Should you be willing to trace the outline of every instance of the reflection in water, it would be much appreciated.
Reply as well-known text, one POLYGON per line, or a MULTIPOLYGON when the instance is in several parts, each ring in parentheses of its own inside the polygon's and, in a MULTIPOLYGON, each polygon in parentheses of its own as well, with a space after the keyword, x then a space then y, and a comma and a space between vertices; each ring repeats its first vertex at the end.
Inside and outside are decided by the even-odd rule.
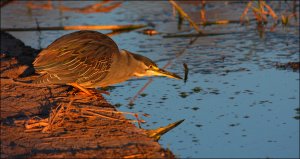
MULTIPOLYGON (((60 3, 62 2, 59 2, 59 11, 62 12, 70 11, 87 14, 93 13, 104 12, 110 12, 115 9, 121 6, 122 2, 110 3, 111 0, 106 0, 101 2, 93 4, 78 8, 74 8, 65 6, 60 3), (107 5, 108 4, 110 5, 107 5)), ((47 4, 36 4, 32 2, 27 2, 27 7, 30 11, 30 13, 32 9, 39 9, 50 10, 54 9, 54 8, 51 1, 48 1, 47 4)), ((75 1, 74 3, 76 3, 75 1)))
POLYGON ((65 12, 66 11, 72 11, 80 13, 88 14, 92 13, 105 12, 109 12, 121 6, 122 2, 117 2, 112 4, 108 6, 103 6, 111 0, 107 0, 109 1, 105 1, 98 3, 94 4, 85 6, 86 7, 78 8, 72 8, 61 5, 59 9, 60 9, 60 10, 65 12))
MULTIPOLYGON (((251 21, 249 25, 242 26, 236 23, 232 23, 225 25, 211 25, 204 28, 204 33, 214 33, 220 35, 198 37, 193 43, 189 44, 195 37, 185 37, 163 38, 166 33, 177 33, 177 19, 172 16, 172 8, 168 2, 123 2, 122 6, 109 13, 83 15, 70 12, 63 13, 70 18, 63 19, 64 25, 77 25, 83 23, 94 25, 150 23, 155 24, 155 30, 161 33, 154 36, 149 36, 134 31, 117 35, 112 37, 121 48, 126 48, 151 58, 160 66, 168 66, 170 71, 184 75, 183 62, 189 66, 189 79, 185 84, 181 81, 159 78, 152 78, 133 79, 118 85, 116 89, 109 90, 112 94, 105 97, 121 111, 151 114, 143 119, 148 122, 140 126, 146 129, 153 129, 177 120, 185 119, 184 123, 162 137, 159 142, 164 146, 169 148, 179 157, 261 157, 299 157, 299 119, 299 87, 299 72, 295 71, 276 69, 276 64, 285 64, 299 61, 299 30, 296 22, 291 19, 290 24, 284 29, 277 27, 273 33, 266 29, 262 39, 257 34, 256 23, 251 21), (135 96, 134 104, 127 104, 135 96), (235 32, 235 34, 218 34, 235 32), (139 89, 144 91, 139 93, 139 89)), ((46 26, 58 23, 60 16, 57 10, 48 11, 34 10, 31 16, 25 15, 26 11, 19 2, 8 5, 1 9, 2 21, 1 28, 30 26, 35 25, 33 18, 37 18, 41 25, 46 26)), ((206 3, 206 15, 207 21, 215 21, 219 19, 234 19, 238 20, 245 7, 245 3, 228 3, 222 2, 206 3)), ((65 31, 41 31, 42 47, 46 47, 51 42, 67 32, 65 31)), ((35 32, 12 32, 12 34, 33 47, 37 47, 37 38, 35 32)), ((200 19, 199 10, 201 6, 180 3, 181 7, 194 19, 200 19)), ((181 28, 183 30, 190 30, 189 24, 183 20, 181 28)), ((92 2, 82 2, 72 5, 78 7, 84 7, 92 2)), ((181 34, 195 34, 188 31, 182 31, 181 34)), ((69 1, 63 5, 71 5, 69 1)))
POLYGON ((31 1, 27 2, 27 7, 30 11, 31 13, 31 9, 39 9, 52 10, 53 8, 52 2, 49 0, 48 0, 46 4, 35 4, 32 2, 31 1))

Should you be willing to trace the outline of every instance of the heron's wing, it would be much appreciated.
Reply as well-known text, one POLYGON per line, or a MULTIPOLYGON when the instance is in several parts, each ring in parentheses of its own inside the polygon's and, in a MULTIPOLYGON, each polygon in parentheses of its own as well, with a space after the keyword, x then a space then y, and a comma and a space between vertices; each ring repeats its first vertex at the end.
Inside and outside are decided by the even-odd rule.
POLYGON ((43 73, 48 75, 41 76, 35 83, 68 83, 73 82, 82 83, 88 81, 98 81, 105 77, 110 67, 113 54, 119 53, 118 48, 114 41, 107 36, 103 34, 97 32, 91 31, 81 31, 73 33, 64 36, 56 40, 38 55, 33 64, 37 72, 43 73))

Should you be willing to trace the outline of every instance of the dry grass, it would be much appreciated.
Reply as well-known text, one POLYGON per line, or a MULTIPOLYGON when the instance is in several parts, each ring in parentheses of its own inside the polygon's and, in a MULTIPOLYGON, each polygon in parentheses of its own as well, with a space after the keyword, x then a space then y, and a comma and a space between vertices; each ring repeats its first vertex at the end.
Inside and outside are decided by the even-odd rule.
POLYGON ((40 131, 43 133, 49 133, 59 129, 63 129, 66 128, 71 125, 72 125, 73 128, 75 125, 71 123, 79 123, 83 121, 90 122, 98 118, 110 120, 113 120, 126 122, 130 121, 131 122, 135 122, 142 123, 146 121, 139 119, 137 114, 135 113, 126 112, 122 112, 111 110, 100 109, 100 108, 81 107, 73 105, 73 103, 75 99, 71 99, 69 103, 67 104, 61 104, 51 111, 49 118, 44 118, 44 119, 37 117, 32 117, 34 118, 27 120, 29 121, 19 120, 14 122, 17 123, 25 123, 26 132, 29 132, 40 131), (121 116, 120 115, 122 114, 127 114, 136 117, 136 120, 131 120, 125 119, 121 116))

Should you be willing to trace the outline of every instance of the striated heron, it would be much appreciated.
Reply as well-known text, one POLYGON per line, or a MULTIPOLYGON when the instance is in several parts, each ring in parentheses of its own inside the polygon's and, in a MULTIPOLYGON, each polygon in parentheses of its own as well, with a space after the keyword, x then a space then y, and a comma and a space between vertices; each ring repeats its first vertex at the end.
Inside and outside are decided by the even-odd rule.
POLYGON ((130 52, 126 50, 119 50, 115 42, 108 36, 95 31, 78 31, 63 36, 56 40, 45 49, 40 52, 33 63, 35 69, 37 73, 42 75, 32 83, 39 84, 66 84, 78 88, 87 94, 92 96, 92 92, 86 88, 104 87, 119 83, 127 80, 133 77, 154 76, 165 76, 170 78, 183 79, 175 74, 161 69, 151 60, 147 57, 130 52))

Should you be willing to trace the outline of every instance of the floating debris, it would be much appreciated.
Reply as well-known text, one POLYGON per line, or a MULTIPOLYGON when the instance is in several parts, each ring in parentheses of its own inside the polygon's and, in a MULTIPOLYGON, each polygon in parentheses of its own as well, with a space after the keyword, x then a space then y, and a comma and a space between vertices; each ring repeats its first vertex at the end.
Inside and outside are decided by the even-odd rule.
POLYGON ((231 127, 239 126, 241 124, 237 123, 235 124, 229 124, 230 128, 231 127))
POLYGON ((155 30, 153 29, 152 29, 146 29, 142 31, 143 34, 150 35, 155 35, 159 33, 155 30))
POLYGON ((185 98, 189 95, 185 92, 180 92, 180 97, 185 98))
POLYGON ((144 97, 148 95, 149 94, 143 93, 139 95, 143 97, 144 97))
POLYGON ((300 108, 298 107, 299 108, 295 108, 295 111, 298 113, 296 114, 300 114, 300 108))
POLYGON ((131 107, 132 107, 136 104, 132 103, 127 104, 131 107))
POLYGON ((199 107, 195 107, 191 108, 191 109, 195 111, 199 109, 199 107))
POLYGON ((198 93, 203 89, 200 87, 196 87, 192 89, 194 93, 198 93))
POLYGON ((117 103, 113 106, 118 107, 122 106, 122 104, 121 103, 117 103))
POLYGON ((241 68, 233 69, 229 70, 231 69, 225 69, 224 71, 225 73, 238 72, 242 72, 246 71, 249 72, 250 70, 249 69, 240 67, 241 68))
POLYGON ((289 62, 284 64, 280 63, 276 63, 276 68, 281 69, 287 70, 288 69, 293 69, 291 70, 295 71, 299 70, 300 62, 289 62))
POLYGON ((188 78, 188 71, 189 73, 188 67, 186 63, 183 63, 185 75, 184 78, 184 82, 185 84, 188 78))
POLYGON ((197 127, 202 127, 204 125, 198 124, 194 125, 197 127))
POLYGON ((299 120, 300 118, 300 108, 299 107, 295 109, 297 115, 293 117, 297 120, 299 120))
POLYGON ((141 114, 146 117, 150 117, 150 114, 144 113, 145 114, 141 114))
POLYGON ((210 94, 215 94, 216 95, 220 94, 219 90, 214 88, 208 88, 210 94))
POLYGON ((163 97, 160 99, 164 100, 169 99, 167 97, 163 97))

